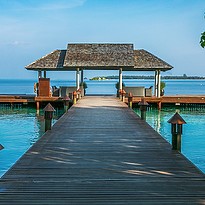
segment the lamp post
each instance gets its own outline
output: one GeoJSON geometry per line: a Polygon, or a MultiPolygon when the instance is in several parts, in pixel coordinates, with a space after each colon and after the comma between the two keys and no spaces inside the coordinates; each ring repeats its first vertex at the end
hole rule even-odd
{"type": "Polygon", "coordinates": [[[140,102],[137,104],[140,106],[141,116],[141,120],[145,120],[146,122],[146,116],[147,106],[149,105],[145,100],[143,97],[140,102]]]}
{"type": "Polygon", "coordinates": [[[64,105],[64,109],[66,113],[69,108],[69,104],[70,98],[66,95],[63,99],[64,105]]]}
{"type": "Polygon", "coordinates": [[[182,129],[182,125],[186,123],[182,117],[180,116],[178,112],[176,112],[174,116],[168,120],[168,123],[171,123],[171,127],[172,139],[172,148],[173,150],[177,150],[181,152],[181,141],[182,129]]]}
{"type": "Polygon", "coordinates": [[[44,111],[45,127],[45,133],[47,130],[51,130],[52,124],[53,113],[55,110],[49,102],[46,107],[43,109],[44,111]]]}

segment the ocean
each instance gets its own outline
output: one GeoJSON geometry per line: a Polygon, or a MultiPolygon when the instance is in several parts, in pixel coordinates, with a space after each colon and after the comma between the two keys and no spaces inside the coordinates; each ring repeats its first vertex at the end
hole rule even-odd
{"type": "MultiPolygon", "coordinates": [[[[205,95],[205,80],[163,80],[166,84],[165,91],[165,95],[190,94],[188,95],[205,95]]],[[[33,87],[36,80],[0,80],[0,94],[34,94],[34,90],[33,87]]],[[[87,80],[85,82],[87,83],[88,87],[86,91],[87,94],[109,94],[111,95],[116,94],[115,84],[117,80],[94,81],[87,80]]],[[[152,80],[123,80],[125,86],[144,86],[148,88],[149,87],[154,85],[154,81],[152,80]]],[[[75,81],[73,80],[64,81],[56,80],[51,80],[51,86],[75,86],[75,81]]]]}
{"type": "MultiPolygon", "coordinates": [[[[2,176],[29,148],[37,140],[41,137],[44,132],[43,112],[41,110],[40,114],[37,114],[35,108],[16,107],[12,109],[10,106],[6,107],[0,107],[0,142],[4,147],[4,149],[0,151],[0,176],[2,176]]],[[[187,123],[184,127],[182,142],[182,153],[200,169],[205,173],[205,139],[204,135],[205,119],[205,110],[201,109],[189,110],[180,110],[180,113],[187,123]]],[[[165,91],[165,95],[189,94],[190,95],[205,95],[205,80],[165,80],[166,84],[165,91]]],[[[167,120],[172,117],[176,110],[176,108],[164,108],[160,111],[153,109],[147,112],[147,122],[169,142],[171,142],[171,137],[170,124],[167,123],[167,120]]],[[[14,80],[0,80],[0,94],[34,94],[33,86],[36,80],[14,80]]],[[[91,95],[93,94],[112,95],[116,94],[115,84],[118,80],[93,81],[85,80],[88,86],[86,93],[91,95]]],[[[124,80],[125,86],[142,86],[149,87],[154,85],[154,80],[124,80]]],[[[76,81],[60,81],[55,80],[51,81],[51,86],[74,86],[76,81]]],[[[56,110],[53,123],[62,115],[62,110],[56,110]]],[[[135,113],[139,113],[138,109],[135,113]]]]}

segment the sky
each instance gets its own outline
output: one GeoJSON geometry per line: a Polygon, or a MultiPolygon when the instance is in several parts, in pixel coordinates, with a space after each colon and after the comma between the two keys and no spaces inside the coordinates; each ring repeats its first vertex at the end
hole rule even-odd
{"type": "MultiPolygon", "coordinates": [[[[144,49],[164,60],[175,68],[165,73],[167,75],[184,75],[182,74],[205,76],[205,49],[201,48],[199,43],[200,39],[200,35],[205,29],[205,20],[204,16],[205,8],[205,0],[0,0],[0,79],[32,79],[37,78],[37,73],[33,71],[26,71],[25,66],[47,54],[57,49],[66,49],[68,43],[133,43],[135,49],[144,49]]],[[[50,72],[47,76],[56,79],[72,79],[75,74],[72,72],[61,73],[59,74],[50,72]]],[[[104,71],[86,71],[85,76],[89,78],[95,76],[117,74],[116,70],[112,72],[104,71]]],[[[141,75],[150,73],[135,72],[131,74],[141,75]]]]}

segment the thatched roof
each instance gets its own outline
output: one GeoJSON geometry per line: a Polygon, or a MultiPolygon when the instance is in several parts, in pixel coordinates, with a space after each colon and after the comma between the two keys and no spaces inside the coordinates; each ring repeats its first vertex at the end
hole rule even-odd
{"type": "Polygon", "coordinates": [[[66,53],[66,50],[56,50],[52,52],[51,53],[46,55],[32,63],[27,66],[26,65],[26,69],[31,70],[52,70],[63,69],[63,66],[66,53]]]}
{"type": "Polygon", "coordinates": [[[172,69],[172,66],[150,53],[144,50],[133,50],[133,44],[68,44],[67,50],[56,50],[49,54],[26,66],[26,69],[31,70],[53,70],[57,71],[76,70],[77,68],[84,69],[107,70],[116,70],[122,68],[123,70],[132,71],[138,70],[143,71],[149,71],[159,69],[163,71],[172,69]]]}
{"type": "Polygon", "coordinates": [[[131,44],[68,44],[68,47],[64,63],[64,67],[83,67],[81,68],[88,67],[107,67],[108,69],[111,67],[128,67],[133,66],[133,45],[131,44]]]}
{"type": "Polygon", "coordinates": [[[167,63],[154,55],[147,51],[143,49],[139,50],[134,50],[134,68],[139,70],[140,69],[144,70],[157,69],[169,70],[173,67],[167,63]]]}

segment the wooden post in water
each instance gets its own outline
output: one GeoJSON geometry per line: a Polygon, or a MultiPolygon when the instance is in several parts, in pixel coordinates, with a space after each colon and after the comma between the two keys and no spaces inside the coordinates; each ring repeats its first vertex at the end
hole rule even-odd
{"type": "Polygon", "coordinates": [[[162,102],[160,100],[157,104],[158,108],[158,110],[161,110],[162,104],[162,102]]]}
{"type": "Polygon", "coordinates": [[[173,150],[177,150],[181,152],[181,141],[182,129],[182,125],[186,123],[182,117],[176,112],[174,116],[169,120],[168,119],[168,123],[171,123],[171,127],[172,139],[172,148],[173,150]]]}
{"type": "Polygon", "coordinates": [[[128,96],[128,107],[132,109],[132,105],[133,97],[132,93],[130,92],[128,96]]]}
{"type": "Polygon", "coordinates": [[[49,102],[45,108],[44,107],[44,112],[45,126],[45,133],[47,130],[51,130],[52,124],[53,113],[55,110],[49,102]]]}
{"type": "Polygon", "coordinates": [[[69,108],[69,103],[70,99],[67,95],[63,98],[64,106],[64,111],[67,112],[69,108]]]}
{"type": "Polygon", "coordinates": [[[40,102],[38,101],[36,101],[36,108],[38,112],[40,108],[40,102]]]}

